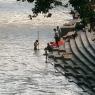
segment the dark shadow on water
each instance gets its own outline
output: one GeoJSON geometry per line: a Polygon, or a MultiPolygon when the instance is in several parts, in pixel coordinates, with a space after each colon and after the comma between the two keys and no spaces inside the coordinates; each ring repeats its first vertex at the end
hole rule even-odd
{"type": "Polygon", "coordinates": [[[38,49],[33,51],[33,55],[38,56],[36,57],[40,57],[43,56],[44,52],[44,48],[40,48],[42,49],[38,49]]]}
{"type": "Polygon", "coordinates": [[[33,54],[38,57],[40,57],[42,54],[41,50],[34,50],[34,53],[33,54]]]}
{"type": "Polygon", "coordinates": [[[38,56],[40,55],[40,50],[34,50],[33,55],[38,56]]]}

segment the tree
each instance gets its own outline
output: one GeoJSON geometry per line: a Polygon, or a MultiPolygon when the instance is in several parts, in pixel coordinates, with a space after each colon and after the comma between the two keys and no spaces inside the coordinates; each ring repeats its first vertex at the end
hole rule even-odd
{"type": "MultiPolygon", "coordinates": [[[[41,12],[45,14],[46,13],[48,13],[50,9],[54,8],[56,6],[60,6],[58,5],[62,6],[62,2],[57,0],[27,0],[29,3],[35,2],[35,6],[32,10],[34,14],[38,15],[38,13],[42,13],[41,12]]],[[[25,0],[21,0],[23,1],[25,1],[25,0]]],[[[20,1],[20,0],[16,0],[19,1],[20,1]]]]}
{"type": "Polygon", "coordinates": [[[69,1],[72,5],[74,8],[74,9],[78,11],[80,15],[82,20],[84,21],[82,22],[89,23],[90,23],[90,19],[94,17],[95,16],[95,12],[93,8],[91,7],[94,3],[95,6],[95,0],[69,0],[69,1]]]}
{"type": "MultiPolygon", "coordinates": [[[[74,9],[78,11],[82,20],[84,21],[82,22],[89,23],[91,18],[95,16],[95,12],[93,8],[95,7],[94,4],[95,6],[95,0],[69,0],[70,4],[74,7],[74,9]]],[[[61,1],[59,0],[27,0],[27,1],[31,3],[34,2],[35,2],[35,6],[32,10],[34,14],[36,14],[37,17],[38,13],[42,13],[40,12],[44,13],[48,13],[50,9],[51,9],[57,6],[63,6],[61,1]]],[[[25,1],[25,0],[21,0],[24,1],[25,1]]]]}

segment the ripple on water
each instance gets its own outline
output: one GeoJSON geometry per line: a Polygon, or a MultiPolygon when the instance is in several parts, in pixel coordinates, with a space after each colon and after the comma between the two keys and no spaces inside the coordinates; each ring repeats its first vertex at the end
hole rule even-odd
{"type": "Polygon", "coordinates": [[[78,86],[73,83],[68,82],[68,79],[63,76],[57,72],[56,74],[54,67],[50,63],[46,64],[45,62],[45,58],[43,55],[44,51],[43,49],[47,42],[51,41],[55,41],[52,39],[54,35],[53,28],[57,25],[63,25],[67,19],[71,19],[72,17],[68,14],[65,12],[64,14],[62,9],[58,14],[59,9],[51,10],[51,12],[55,12],[51,18],[44,18],[41,14],[36,18],[31,21],[30,21],[28,17],[27,17],[30,13],[29,9],[31,8],[31,5],[30,5],[25,2],[26,3],[20,3],[22,2],[17,3],[13,0],[0,0],[0,95],[83,95],[81,94],[86,95],[88,94],[82,92],[82,90],[78,86]],[[34,52],[33,49],[33,43],[38,37],[38,31],[39,29],[40,39],[40,48],[39,52],[34,52]]]}

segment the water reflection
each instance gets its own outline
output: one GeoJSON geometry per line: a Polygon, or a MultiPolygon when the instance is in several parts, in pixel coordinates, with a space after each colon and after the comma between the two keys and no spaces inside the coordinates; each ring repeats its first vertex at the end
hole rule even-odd
{"type": "Polygon", "coordinates": [[[56,74],[54,67],[49,63],[46,64],[45,61],[45,56],[43,56],[44,50],[43,50],[46,45],[46,43],[53,40],[53,36],[54,34],[52,30],[57,24],[59,25],[64,23],[65,22],[65,18],[72,18],[60,12],[58,15],[57,11],[59,10],[57,10],[55,15],[53,15],[51,19],[43,18],[45,19],[39,17],[42,17],[40,16],[32,21],[28,20],[27,15],[31,12],[27,10],[30,8],[30,5],[26,3],[17,3],[13,0],[0,0],[0,26],[0,95],[83,95],[81,94],[86,95],[88,94],[83,93],[82,90],[73,83],[69,83],[67,79],[58,72],[56,74]],[[40,50],[36,52],[34,52],[33,48],[33,44],[34,42],[37,38],[37,33],[38,29],[40,32],[40,50]],[[58,17],[58,20],[56,19],[57,20],[54,19],[58,17]]]}
{"type": "MultiPolygon", "coordinates": [[[[65,8],[61,8],[59,7],[49,11],[52,13],[54,13],[51,18],[44,18],[44,15],[43,14],[39,14],[39,16],[30,20],[28,17],[29,14],[32,14],[31,8],[35,5],[31,4],[27,3],[29,2],[16,2],[16,0],[10,0],[4,1],[0,0],[0,15],[1,13],[0,18],[0,23],[7,24],[30,24],[35,26],[52,25],[52,26],[59,25],[63,25],[63,24],[67,19],[71,19],[72,18],[67,12],[71,9],[67,8],[69,9],[65,8]]],[[[65,3],[69,0],[64,0],[64,4],[65,3]]]]}
{"type": "Polygon", "coordinates": [[[33,44],[36,38],[35,34],[37,30],[36,27],[30,30],[30,27],[32,26],[26,25],[20,25],[20,27],[16,28],[18,26],[8,25],[1,27],[2,25],[0,27],[1,31],[0,32],[0,95],[64,95],[79,95],[83,94],[84,95],[88,95],[82,92],[82,90],[73,83],[68,82],[68,79],[67,79],[58,72],[56,74],[56,72],[53,66],[49,63],[46,64],[45,61],[46,61],[45,56],[43,56],[44,51],[42,46],[46,46],[46,43],[53,39],[52,27],[39,27],[40,31],[49,28],[47,29],[49,30],[45,31],[40,32],[40,50],[39,50],[36,52],[34,52],[33,48],[33,44]]]}

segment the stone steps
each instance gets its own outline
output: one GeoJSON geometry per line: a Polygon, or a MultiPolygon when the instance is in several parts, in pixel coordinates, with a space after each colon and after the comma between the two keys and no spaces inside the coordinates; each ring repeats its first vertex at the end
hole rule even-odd
{"type": "Polygon", "coordinates": [[[85,58],[90,64],[91,62],[94,67],[95,65],[95,60],[93,60],[93,57],[92,59],[88,52],[86,52],[86,51],[82,44],[80,40],[81,40],[80,37],[81,36],[79,36],[75,38],[75,43],[78,50],[85,58]]]}
{"type": "Polygon", "coordinates": [[[75,40],[74,38],[70,38],[70,41],[65,41],[64,47],[65,48],[61,47],[60,51],[60,54],[58,54],[59,49],[58,51],[57,49],[56,53],[54,50],[54,57],[53,57],[57,64],[55,64],[55,68],[60,68],[60,72],[62,73],[63,71],[63,75],[67,77],[68,78],[70,82],[74,82],[75,83],[79,86],[85,91],[91,94],[92,95],[94,95],[95,93],[95,61],[94,63],[95,59],[95,45],[93,41],[91,41],[91,37],[90,33],[86,32],[87,33],[79,31],[81,33],[78,33],[78,37],[75,37],[75,40]],[[65,57],[64,59],[65,54],[71,54],[71,56],[67,61],[65,57]],[[57,56],[59,57],[61,58],[57,58],[57,56]],[[61,51],[61,50],[65,50],[63,51],[61,51]],[[60,62],[57,61],[60,60],[60,62]],[[58,64],[59,63],[61,64],[58,64]]]}
{"type": "Polygon", "coordinates": [[[92,66],[91,63],[88,62],[80,52],[79,53],[75,44],[75,40],[74,39],[70,39],[70,45],[73,53],[80,61],[81,62],[87,66],[89,70],[95,73],[94,69],[95,71],[95,67],[92,66]]]}
{"type": "Polygon", "coordinates": [[[85,33],[83,32],[81,32],[80,37],[81,35],[81,40],[79,40],[83,43],[82,44],[87,52],[91,55],[94,60],[95,58],[95,54],[92,49],[91,46],[90,46],[85,33]]]}
{"type": "Polygon", "coordinates": [[[90,46],[91,46],[92,49],[95,54],[95,45],[93,41],[91,39],[91,33],[89,33],[86,29],[86,36],[90,46]]]}

